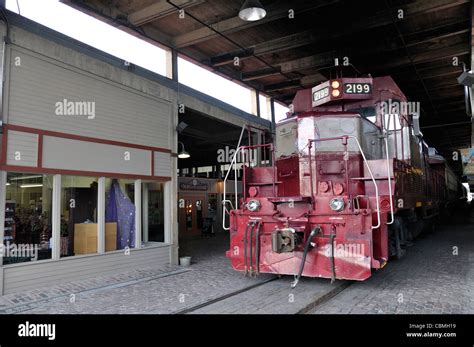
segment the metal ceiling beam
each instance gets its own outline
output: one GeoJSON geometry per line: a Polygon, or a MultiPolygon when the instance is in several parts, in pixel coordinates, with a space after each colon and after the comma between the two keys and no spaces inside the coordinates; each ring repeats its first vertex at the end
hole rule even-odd
{"type": "MultiPolygon", "coordinates": [[[[327,80],[327,78],[320,74],[312,74],[314,75],[303,76],[299,78],[292,79],[288,81],[283,81],[278,83],[270,84],[264,86],[264,92],[273,92],[282,90],[286,90],[296,88],[307,87],[311,87],[315,86],[320,83],[327,80]]],[[[275,97],[278,99],[281,99],[280,95],[275,97]]]]}
{"type": "Polygon", "coordinates": [[[255,80],[271,76],[280,75],[281,73],[281,69],[277,68],[276,69],[272,68],[263,68],[263,69],[252,71],[250,71],[242,73],[242,81],[248,81],[255,80]]]}
{"type": "MultiPolygon", "coordinates": [[[[453,46],[444,47],[432,50],[427,50],[423,52],[412,55],[412,59],[415,64],[418,64],[427,62],[431,62],[462,55],[466,54],[470,52],[470,48],[468,45],[460,43],[453,46]]],[[[385,70],[405,65],[411,64],[409,57],[403,57],[403,58],[391,61],[384,64],[380,64],[377,66],[377,70],[385,70]]]]}
{"type": "Polygon", "coordinates": [[[270,84],[265,86],[264,89],[265,92],[272,92],[281,90],[292,89],[296,87],[300,87],[301,86],[300,81],[298,78],[297,80],[293,80],[281,82],[280,83],[270,84]]]}
{"type": "MultiPolygon", "coordinates": [[[[419,69],[420,77],[425,80],[432,79],[441,77],[458,76],[461,72],[461,68],[453,66],[440,66],[442,67],[437,67],[429,69],[419,69]]],[[[411,71],[398,72],[392,73],[392,76],[400,76],[400,81],[405,81],[405,79],[401,78],[402,76],[409,75],[408,79],[412,82],[412,76],[413,72],[411,71]]]]}
{"type": "MultiPolygon", "coordinates": [[[[158,0],[158,1],[150,5],[129,14],[128,17],[129,22],[136,26],[140,26],[164,17],[169,15],[173,13],[177,13],[176,9],[164,0],[158,0]]],[[[174,0],[174,3],[184,9],[186,9],[203,3],[205,0],[174,0]]]]}
{"type": "Polygon", "coordinates": [[[157,46],[164,48],[171,47],[172,44],[171,37],[152,27],[148,26],[146,28],[133,25],[133,24],[126,19],[127,15],[125,13],[121,12],[115,8],[108,7],[100,3],[91,4],[91,1],[67,0],[61,0],[59,1],[77,10],[87,14],[94,18],[95,18],[140,39],[157,46]]]}
{"type": "MultiPolygon", "coordinates": [[[[294,60],[280,64],[277,67],[279,73],[285,73],[296,72],[300,70],[326,67],[330,66],[334,63],[335,53],[330,52],[320,55],[316,55],[294,60]]],[[[270,69],[264,69],[256,70],[242,73],[242,79],[246,81],[259,79],[271,76],[276,74],[269,70],[270,69]]],[[[307,78],[309,81],[314,80],[321,81],[327,79],[319,73],[315,74],[301,77],[295,79],[302,79],[307,78]]]]}
{"type": "MultiPolygon", "coordinates": [[[[265,42],[249,47],[244,51],[240,50],[225,53],[210,59],[212,65],[218,66],[232,63],[234,58],[246,59],[252,57],[252,55],[261,55],[280,52],[281,51],[289,50],[308,45],[315,42],[323,40],[330,40],[350,34],[391,24],[391,17],[385,13],[385,15],[380,14],[361,20],[352,22],[346,29],[340,28],[336,31],[333,30],[324,32],[319,32],[315,33],[313,29],[289,35],[265,42]]],[[[452,1],[442,0],[436,0],[434,1],[416,2],[402,7],[405,11],[405,19],[417,15],[464,4],[469,2],[469,0],[452,1]]],[[[426,29],[408,35],[417,34],[446,26],[454,25],[467,21],[456,19],[442,26],[426,29]]]]}
{"type": "MultiPolygon", "coordinates": [[[[273,64],[276,66],[280,66],[281,72],[286,73],[293,72],[306,69],[319,68],[330,66],[334,64],[334,59],[338,56],[336,51],[325,52],[306,57],[301,58],[279,64],[273,64]]],[[[413,55],[415,63],[430,61],[431,55],[435,55],[439,52],[445,52],[446,48],[441,48],[437,50],[427,50],[424,52],[413,55]]],[[[267,77],[266,70],[264,69],[241,73],[243,78],[248,75],[252,76],[252,80],[267,77]]],[[[385,44],[377,45],[377,51],[386,49],[395,50],[400,48],[398,47],[394,47],[391,42],[386,42],[385,44]]],[[[455,54],[464,54],[468,52],[466,45],[459,44],[452,49],[458,49],[455,54]]],[[[352,54],[350,58],[354,59],[354,57],[367,55],[367,50],[363,49],[352,54]]],[[[402,64],[392,63],[395,66],[406,65],[410,64],[409,58],[403,58],[399,60],[404,62],[400,63],[402,64]]],[[[384,65],[378,66],[376,70],[384,70],[391,67],[390,63],[384,65]]],[[[430,40],[434,40],[446,36],[446,34],[431,37],[430,40]]],[[[424,40],[420,42],[425,42],[424,40]]]]}
{"type": "MultiPolygon", "coordinates": [[[[283,18],[288,18],[289,10],[292,9],[297,14],[301,14],[305,12],[313,10],[336,3],[339,0],[326,0],[318,2],[316,5],[313,4],[309,6],[306,4],[293,6],[289,6],[289,4],[274,4],[266,7],[267,12],[267,16],[260,20],[251,22],[243,20],[236,16],[211,24],[211,27],[223,34],[230,34],[283,18]]],[[[206,27],[203,27],[187,33],[179,35],[174,38],[174,46],[178,48],[182,48],[193,45],[218,37],[216,32],[206,27]]]]}

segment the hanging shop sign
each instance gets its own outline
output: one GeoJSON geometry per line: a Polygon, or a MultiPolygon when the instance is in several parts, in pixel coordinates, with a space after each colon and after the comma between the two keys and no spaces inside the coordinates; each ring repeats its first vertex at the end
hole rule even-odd
{"type": "Polygon", "coordinates": [[[181,182],[179,185],[180,189],[183,190],[202,191],[207,191],[208,189],[208,185],[207,183],[203,183],[196,179],[192,179],[192,180],[185,182],[181,182]]]}

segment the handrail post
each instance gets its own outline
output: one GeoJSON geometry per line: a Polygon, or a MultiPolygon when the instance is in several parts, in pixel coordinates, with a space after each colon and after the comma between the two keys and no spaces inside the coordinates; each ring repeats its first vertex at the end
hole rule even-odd
{"type": "MultiPolygon", "coordinates": [[[[233,165],[237,157],[237,155],[243,136],[244,133],[246,129],[245,123],[242,127],[241,133],[239,139],[237,146],[237,149],[231,161],[231,163],[226,175],[224,179],[223,198],[222,202],[223,206],[222,212],[223,228],[225,230],[230,230],[230,227],[226,227],[225,224],[225,214],[227,211],[225,204],[228,201],[226,197],[226,183],[229,175],[232,169],[232,165],[233,165]]],[[[235,185],[235,195],[237,198],[237,182],[235,185]]]]}
{"type": "Polygon", "coordinates": [[[376,229],[380,227],[381,223],[381,218],[379,204],[379,197],[378,186],[372,172],[361,146],[358,140],[355,136],[344,135],[344,136],[329,138],[311,139],[308,141],[312,142],[325,141],[342,140],[343,144],[347,144],[347,139],[354,139],[363,158],[363,159],[375,188],[376,198],[376,205],[377,215],[378,221],[376,226],[371,226],[372,229],[376,229]]]}
{"type": "MultiPolygon", "coordinates": [[[[382,128],[385,145],[386,156],[387,172],[388,185],[389,191],[390,207],[391,217],[391,221],[385,224],[390,225],[394,223],[394,216],[393,199],[392,195],[391,178],[390,168],[389,153],[388,140],[389,132],[388,134],[388,129],[385,128],[384,122],[385,114],[382,120],[382,128]]],[[[390,124],[390,114],[389,117],[388,124],[390,124]]]]}
{"type": "Polygon", "coordinates": [[[310,138],[308,146],[309,163],[310,181],[310,190],[311,196],[312,206],[313,210],[315,208],[314,187],[313,179],[312,160],[312,150],[311,152],[312,146],[312,141],[310,138]]]}
{"type": "Polygon", "coordinates": [[[380,227],[381,223],[381,218],[379,204],[379,197],[378,186],[373,175],[372,171],[370,167],[363,151],[357,138],[353,136],[349,136],[347,137],[355,140],[363,159],[366,166],[373,182],[375,188],[376,198],[376,208],[377,212],[378,222],[376,226],[371,226],[372,229],[376,229],[380,227]]]}

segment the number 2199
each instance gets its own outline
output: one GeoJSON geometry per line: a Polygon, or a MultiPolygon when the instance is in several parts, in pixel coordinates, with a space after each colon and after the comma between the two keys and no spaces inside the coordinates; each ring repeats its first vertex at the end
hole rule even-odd
{"type": "Polygon", "coordinates": [[[371,84],[369,83],[348,83],[344,84],[345,93],[350,94],[369,94],[371,91],[371,84]]]}

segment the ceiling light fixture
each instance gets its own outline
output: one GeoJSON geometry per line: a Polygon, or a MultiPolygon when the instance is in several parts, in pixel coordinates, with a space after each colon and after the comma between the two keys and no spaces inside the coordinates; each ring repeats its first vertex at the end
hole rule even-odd
{"type": "Polygon", "coordinates": [[[19,186],[21,187],[19,188],[30,188],[43,187],[43,184],[24,184],[19,186]]]}
{"type": "Polygon", "coordinates": [[[19,176],[10,178],[11,181],[21,180],[25,180],[38,178],[42,178],[44,176],[42,175],[32,175],[28,176],[19,176]]]}
{"type": "Polygon", "coordinates": [[[257,21],[263,19],[266,15],[266,11],[258,0],[246,0],[241,8],[239,12],[239,16],[242,20],[247,21],[257,21]]]}
{"type": "Polygon", "coordinates": [[[181,159],[185,159],[190,158],[190,154],[185,150],[185,147],[183,143],[181,142],[179,142],[177,143],[182,145],[182,151],[178,154],[178,158],[181,159]]]}

